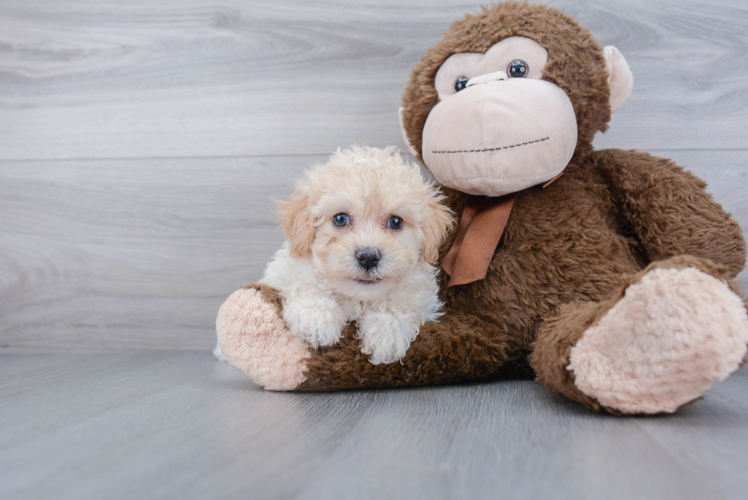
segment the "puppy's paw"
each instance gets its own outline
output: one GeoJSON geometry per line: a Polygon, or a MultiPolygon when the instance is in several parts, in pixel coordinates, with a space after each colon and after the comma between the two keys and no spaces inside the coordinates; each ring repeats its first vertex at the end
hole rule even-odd
{"type": "Polygon", "coordinates": [[[417,336],[419,329],[418,324],[409,316],[400,318],[388,313],[370,313],[363,318],[359,327],[360,345],[361,351],[369,356],[369,360],[373,365],[395,363],[404,357],[411,343],[417,336]]]}
{"type": "Polygon", "coordinates": [[[302,300],[300,301],[290,301],[284,305],[283,317],[289,329],[294,335],[303,340],[312,347],[329,346],[336,344],[340,339],[342,331],[346,324],[346,320],[335,301],[322,301],[302,300]]]}

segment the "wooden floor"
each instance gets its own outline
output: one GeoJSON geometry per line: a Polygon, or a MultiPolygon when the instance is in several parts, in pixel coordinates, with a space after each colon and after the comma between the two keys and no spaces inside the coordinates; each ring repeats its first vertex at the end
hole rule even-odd
{"type": "Polygon", "coordinates": [[[658,499],[745,499],[748,486],[746,451],[748,444],[748,373],[741,372],[712,389],[705,398],[669,417],[625,418],[598,415],[549,393],[533,381],[515,381],[420,389],[313,394],[274,393],[261,390],[231,368],[205,353],[124,352],[94,355],[22,354],[0,356],[0,498],[98,499],[103,498],[367,498],[658,499]]]}
{"type": "MultiPolygon", "coordinates": [[[[142,3],[113,0],[3,0],[0,4],[0,498],[545,498],[748,498],[748,375],[743,371],[715,387],[706,398],[672,416],[640,419],[599,416],[554,396],[532,382],[504,382],[456,387],[307,395],[266,393],[211,356],[217,307],[233,290],[257,278],[282,239],[269,198],[290,196],[294,177],[338,148],[353,144],[403,146],[396,113],[410,70],[453,21],[479,5],[461,0],[151,0],[142,3]]],[[[636,79],[633,96],[594,145],[635,149],[673,158],[709,182],[709,191],[748,229],[748,5],[745,0],[549,0],[587,26],[602,43],[616,45],[628,59],[636,79]]],[[[738,278],[746,290],[748,273],[738,278]]]]}

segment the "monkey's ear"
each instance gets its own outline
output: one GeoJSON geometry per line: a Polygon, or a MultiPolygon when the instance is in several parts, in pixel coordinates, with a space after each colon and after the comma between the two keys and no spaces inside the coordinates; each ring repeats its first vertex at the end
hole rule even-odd
{"type": "Polygon", "coordinates": [[[634,81],[633,75],[627,62],[619,50],[613,46],[606,46],[603,50],[603,54],[606,61],[606,69],[608,73],[608,81],[610,89],[610,101],[611,111],[614,112],[621,109],[630,96],[632,92],[634,81]]]}
{"type": "Polygon", "coordinates": [[[399,122],[404,142],[407,146],[409,151],[414,157],[418,156],[417,152],[410,142],[407,136],[404,126],[403,117],[403,113],[406,109],[403,107],[399,107],[399,122]]]}
{"type": "Polygon", "coordinates": [[[313,223],[313,217],[309,209],[309,199],[308,195],[297,192],[290,201],[276,200],[275,203],[279,209],[283,228],[288,242],[290,255],[294,258],[300,258],[309,251],[315,238],[316,229],[313,223]]]}
{"type": "Polygon", "coordinates": [[[441,197],[435,197],[428,202],[432,209],[432,213],[424,222],[422,228],[424,234],[423,249],[423,254],[424,258],[428,263],[433,264],[438,260],[439,254],[439,249],[445,237],[447,232],[454,224],[454,220],[452,211],[441,203],[441,197]]]}

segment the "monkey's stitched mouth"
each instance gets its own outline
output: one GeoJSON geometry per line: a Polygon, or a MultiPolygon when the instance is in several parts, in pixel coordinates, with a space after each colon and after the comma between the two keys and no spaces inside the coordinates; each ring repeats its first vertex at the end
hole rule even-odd
{"type": "Polygon", "coordinates": [[[439,151],[433,150],[432,153],[435,154],[443,154],[466,153],[476,153],[497,151],[501,150],[514,148],[538,143],[546,141],[550,139],[550,137],[546,137],[532,141],[524,142],[512,145],[505,146],[493,148],[478,149],[464,150],[447,150],[439,151]]]}

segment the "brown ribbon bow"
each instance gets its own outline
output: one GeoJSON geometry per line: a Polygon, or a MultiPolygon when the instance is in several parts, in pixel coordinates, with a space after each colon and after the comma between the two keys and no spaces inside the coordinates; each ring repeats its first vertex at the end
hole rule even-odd
{"type": "Polygon", "coordinates": [[[442,262],[442,268],[450,277],[448,287],[465,284],[484,279],[507,222],[516,198],[516,192],[502,197],[471,196],[463,211],[452,246],[442,262]]]}
{"type": "MultiPolygon", "coordinates": [[[[442,268],[450,277],[448,287],[465,284],[485,279],[490,264],[507,223],[518,193],[512,193],[501,197],[471,196],[468,201],[463,211],[452,246],[442,262],[442,268]]],[[[560,174],[542,186],[543,190],[561,176],[560,174]]]]}

